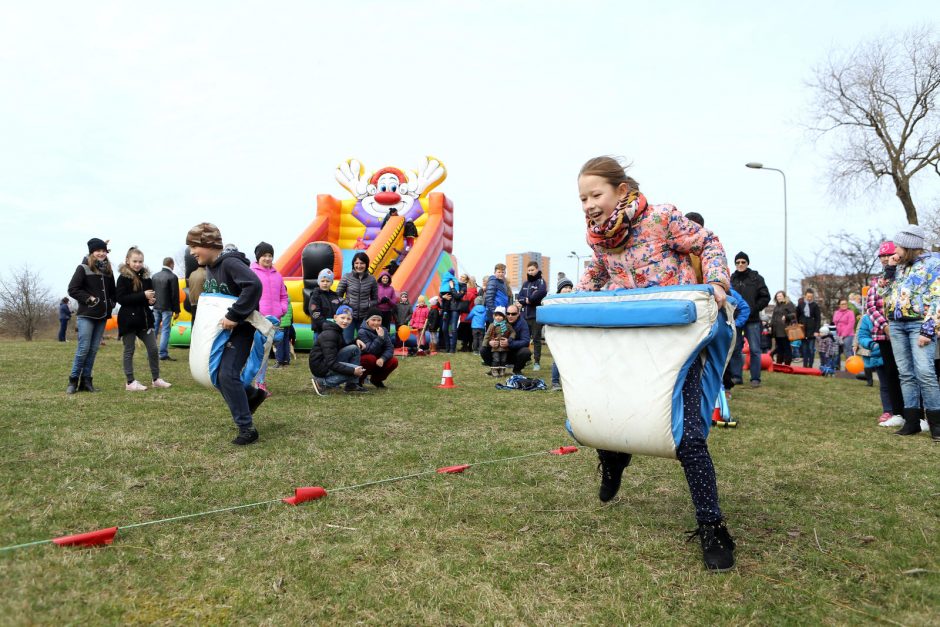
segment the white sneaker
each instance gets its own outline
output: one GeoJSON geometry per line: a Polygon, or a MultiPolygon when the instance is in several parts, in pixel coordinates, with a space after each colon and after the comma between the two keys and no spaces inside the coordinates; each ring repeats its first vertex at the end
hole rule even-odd
{"type": "Polygon", "coordinates": [[[920,427],[922,432],[929,433],[929,425],[926,420],[922,419],[920,422],[920,427]]]}
{"type": "Polygon", "coordinates": [[[154,380],[152,384],[153,388],[168,388],[172,385],[161,378],[157,378],[159,379],[154,380]]]}
{"type": "Polygon", "coordinates": [[[889,419],[883,422],[879,423],[879,426],[884,427],[899,427],[904,425],[904,419],[899,415],[894,415],[889,419]]]}
{"type": "Polygon", "coordinates": [[[136,380],[135,380],[130,383],[127,383],[125,387],[126,391],[144,391],[148,388],[143,385],[136,380]]]}
{"type": "Polygon", "coordinates": [[[533,371],[537,371],[541,370],[541,367],[539,363],[537,362],[533,365],[532,369],[533,371]]]}

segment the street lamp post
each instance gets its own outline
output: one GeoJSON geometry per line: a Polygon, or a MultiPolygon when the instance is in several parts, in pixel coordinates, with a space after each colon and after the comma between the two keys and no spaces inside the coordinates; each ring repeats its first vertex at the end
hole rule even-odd
{"type": "Polygon", "coordinates": [[[581,263],[581,259],[590,257],[590,255],[580,255],[574,251],[571,251],[568,257],[576,259],[576,272],[573,279],[573,282],[577,282],[581,275],[582,267],[581,263]]]}
{"type": "Polygon", "coordinates": [[[783,245],[783,260],[784,258],[783,274],[784,292],[788,290],[787,275],[787,235],[788,231],[787,218],[787,186],[785,173],[779,169],[765,166],[759,162],[747,162],[746,167],[754,169],[759,169],[770,170],[778,172],[782,175],[783,179],[784,218],[784,229],[783,234],[784,238],[783,245]]]}

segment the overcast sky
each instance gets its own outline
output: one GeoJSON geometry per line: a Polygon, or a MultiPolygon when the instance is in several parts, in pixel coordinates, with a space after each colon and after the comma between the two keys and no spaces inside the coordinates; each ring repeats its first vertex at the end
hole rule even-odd
{"type": "MultiPolygon", "coordinates": [[[[940,20],[938,2],[624,2],[561,1],[360,2],[6,2],[0,9],[0,223],[9,267],[26,263],[40,272],[55,294],[64,291],[90,237],[110,238],[115,262],[132,243],[142,248],[151,267],[180,251],[188,227],[205,219],[220,226],[224,239],[249,252],[263,238],[281,252],[314,217],[316,194],[348,195],[333,179],[337,164],[354,156],[370,171],[388,165],[414,169],[426,154],[441,159],[449,173],[440,190],[455,202],[455,251],[461,268],[481,277],[509,252],[538,251],[552,258],[552,271],[575,272],[571,251],[587,255],[575,177],[584,160],[603,153],[624,156],[650,201],[702,213],[730,256],[744,249],[773,291],[783,286],[783,186],[779,173],[746,169],[749,160],[785,170],[788,183],[790,279],[798,278],[798,257],[812,258],[827,233],[838,230],[895,232],[906,221],[900,205],[890,192],[837,203],[826,191],[826,149],[804,131],[812,96],[805,84],[832,50],[849,50],[867,38],[940,20]]],[[[913,193],[922,208],[939,197],[924,178],[913,193]]]]}

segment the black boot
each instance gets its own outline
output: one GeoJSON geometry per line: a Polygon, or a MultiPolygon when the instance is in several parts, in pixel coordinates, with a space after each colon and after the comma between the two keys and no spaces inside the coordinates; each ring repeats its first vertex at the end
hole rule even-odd
{"type": "Polygon", "coordinates": [[[80,377],[78,389],[80,391],[94,392],[98,392],[99,390],[93,386],[93,377],[80,377]]]}
{"type": "Polygon", "coordinates": [[[78,390],[78,383],[79,379],[76,377],[70,377],[68,386],[65,392],[69,395],[76,393],[78,390]]]}
{"type": "Polygon", "coordinates": [[[257,410],[267,397],[266,393],[258,387],[253,387],[247,392],[249,411],[253,416],[257,410]]]}
{"type": "Polygon", "coordinates": [[[632,458],[631,454],[597,449],[599,460],[598,468],[601,474],[601,482],[599,490],[599,499],[603,502],[608,502],[616,495],[620,488],[623,471],[630,463],[632,458]]]}
{"type": "Polygon", "coordinates": [[[921,408],[903,408],[902,414],[905,424],[894,434],[904,436],[915,435],[921,432],[920,421],[923,415],[921,408]]]}
{"type": "Polygon", "coordinates": [[[931,437],[934,442],[940,442],[940,411],[926,411],[926,418],[929,425],[930,433],[931,437]]]}
{"type": "Polygon", "coordinates": [[[240,429],[238,436],[232,440],[231,444],[242,446],[251,444],[257,441],[259,437],[258,431],[252,427],[245,429],[240,429]]]}
{"type": "Polygon", "coordinates": [[[734,565],[735,561],[734,557],[735,543],[723,521],[705,524],[700,523],[698,528],[690,534],[687,541],[691,541],[696,536],[700,537],[703,555],[703,560],[707,570],[714,572],[720,572],[730,570],[734,565]]]}

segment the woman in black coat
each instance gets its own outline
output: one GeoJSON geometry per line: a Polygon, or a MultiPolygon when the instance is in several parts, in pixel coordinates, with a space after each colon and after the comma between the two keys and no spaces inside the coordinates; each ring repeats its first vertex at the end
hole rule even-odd
{"type": "Polygon", "coordinates": [[[78,302],[77,319],[78,336],[75,356],[69,378],[67,394],[72,394],[78,391],[98,391],[93,385],[93,368],[97,352],[103,336],[107,322],[115,305],[115,283],[112,268],[108,258],[107,242],[98,238],[91,238],[87,244],[89,254],[76,269],[68,287],[68,295],[78,302]]]}
{"type": "Polygon", "coordinates": [[[781,290],[776,293],[774,297],[775,306],[771,318],[771,331],[775,344],[775,362],[781,364],[788,365],[792,364],[792,352],[790,342],[786,330],[787,326],[796,322],[797,318],[796,307],[789,300],[785,292],[781,290]]]}

